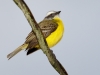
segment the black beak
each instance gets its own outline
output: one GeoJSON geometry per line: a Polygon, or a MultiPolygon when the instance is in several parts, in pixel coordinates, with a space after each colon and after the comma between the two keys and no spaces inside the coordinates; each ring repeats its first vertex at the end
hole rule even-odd
{"type": "Polygon", "coordinates": [[[60,14],[61,11],[57,11],[56,14],[60,14]]]}

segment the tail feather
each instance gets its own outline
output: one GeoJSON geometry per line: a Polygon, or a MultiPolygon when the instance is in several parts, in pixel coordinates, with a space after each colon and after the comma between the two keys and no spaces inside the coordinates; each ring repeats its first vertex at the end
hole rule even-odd
{"type": "Polygon", "coordinates": [[[12,58],[14,56],[19,52],[22,50],[27,48],[28,44],[24,44],[20,46],[19,47],[9,54],[7,56],[8,60],[12,58]]]}
{"type": "Polygon", "coordinates": [[[38,48],[31,48],[33,49],[29,49],[27,52],[27,56],[28,55],[38,50],[38,48]]]}

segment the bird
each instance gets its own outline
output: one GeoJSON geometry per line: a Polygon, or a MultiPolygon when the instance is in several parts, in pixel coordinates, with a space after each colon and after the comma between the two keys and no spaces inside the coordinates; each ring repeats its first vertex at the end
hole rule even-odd
{"type": "MultiPolygon", "coordinates": [[[[54,46],[62,39],[64,32],[64,25],[62,19],[60,17],[60,12],[62,11],[57,11],[51,10],[53,11],[49,11],[41,22],[38,23],[39,26],[43,34],[43,35],[45,38],[49,47],[50,48],[54,46]]],[[[22,50],[23,50],[27,51],[26,55],[28,55],[38,50],[40,50],[39,44],[35,34],[33,31],[31,31],[26,38],[25,42],[13,51],[7,55],[7,58],[10,59],[14,56],[19,52],[22,50]]]]}

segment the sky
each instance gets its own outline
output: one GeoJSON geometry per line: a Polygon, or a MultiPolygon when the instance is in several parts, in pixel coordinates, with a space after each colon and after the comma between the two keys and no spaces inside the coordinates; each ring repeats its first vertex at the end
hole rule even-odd
{"type": "MultiPolygon", "coordinates": [[[[57,58],[65,68],[69,75],[100,75],[100,0],[25,0],[25,1],[29,7],[33,14],[37,22],[40,22],[45,16],[48,11],[52,10],[59,11],[60,9],[61,13],[60,16],[63,21],[65,29],[65,31],[62,40],[54,47],[52,49],[57,58]]],[[[24,50],[19,53],[10,60],[8,60],[6,56],[15,49],[19,46],[24,43],[25,39],[30,31],[31,31],[31,28],[28,22],[24,16],[22,12],[16,5],[13,1],[14,0],[1,0],[0,3],[0,36],[1,34],[0,41],[0,75],[59,75],[53,68],[48,61],[48,60],[44,53],[40,50],[28,56],[27,56],[25,51],[24,50]]]]}

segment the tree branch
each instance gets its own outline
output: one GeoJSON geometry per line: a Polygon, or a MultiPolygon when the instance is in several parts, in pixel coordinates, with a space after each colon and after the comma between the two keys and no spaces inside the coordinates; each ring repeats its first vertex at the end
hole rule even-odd
{"type": "Polygon", "coordinates": [[[29,23],[32,28],[32,29],[36,36],[38,41],[41,48],[44,53],[44,55],[45,53],[48,59],[51,64],[60,75],[68,75],[66,71],[59,61],[56,59],[55,55],[54,55],[52,50],[50,50],[44,37],[38,24],[37,23],[30,10],[24,1],[25,0],[14,0],[14,1],[19,8],[21,9],[29,23]]]}

